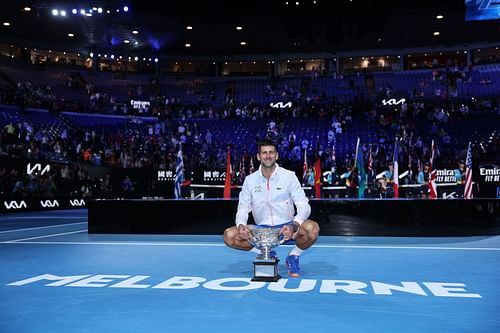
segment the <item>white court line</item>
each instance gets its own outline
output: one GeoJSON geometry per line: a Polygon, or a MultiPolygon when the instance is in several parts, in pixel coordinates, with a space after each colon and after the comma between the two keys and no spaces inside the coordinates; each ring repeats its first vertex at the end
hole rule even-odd
{"type": "Polygon", "coordinates": [[[57,227],[66,226],[83,224],[87,224],[89,222],[81,222],[77,223],[72,223],[66,224],[52,225],[40,227],[27,228],[17,229],[10,230],[0,231],[0,233],[4,233],[13,232],[24,231],[35,230],[40,229],[57,227]]]}
{"type": "MultiPolygon", "coordinates": [[[[36,244],[59,245],[111,245],[134,246],[180,246],[203,247],[225,247],[226,245],[222,243],[192,243],[170,242],[161,242],[156,243],[148,242],[88,242],[66,241],[51,241],[31,242],[21,240],[15,241],[0,242],[6,244],[12,243],[19,244],[36,244]]],[[[396,249],[409,250],[407,249],[416,250],[449,250],[472,251],[500,251],[500,248],[488,248],[480,247],[476,248],[466,247],[429,247],[407,246],[382,246],[360,245],[357,246],[353,245],[328,245],[321,244],[317,245],[314,245],[313,248],[329,248],[352,249],[396,249]]],[[[293,245],[281,245],[284,247],[293,247],[293,245]]],[[[46,238],[51,236],[42,236],[46,238]]]]}
{"type": "Polygon", "coordinates": [[[84,230],[79,230],[75,231],[62,233],[52,234],[34,237],[19,239],[6,241],[3,243],[14,243],[31,240],[36,239],[46,238],[51,237],[60,236],[78,233],[85,232],[89,231],[86,229],[82,229],[84,230]]]}

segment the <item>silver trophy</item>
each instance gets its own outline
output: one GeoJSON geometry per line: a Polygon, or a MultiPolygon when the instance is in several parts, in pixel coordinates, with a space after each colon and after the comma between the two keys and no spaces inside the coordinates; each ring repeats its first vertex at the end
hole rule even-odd
{"type": "Polygon", "coordinates": [[[250,237],[249,240],[250,244],[254,246],[261,251],[253,263],[254,265],[254,276],[251,281],[275,282],[279,280],[281,277],[278,272],[278,266],[279,260],[276,256],[272,254],[272,250],[283,242],[280,238],[280,228],[257,228],[253,226],[249,226],[250,237]]]}

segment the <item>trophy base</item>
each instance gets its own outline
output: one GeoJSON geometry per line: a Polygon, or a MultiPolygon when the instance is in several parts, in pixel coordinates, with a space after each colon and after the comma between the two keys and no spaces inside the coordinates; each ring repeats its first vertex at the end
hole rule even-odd
{"type": "Polygon", "coordinates": [[[281,276],[278,274],[277,276],[271,277],[255,277],[250,280],[253,282],[276,282],[281,279],[281,276]]]}
{"type": "Polygon", "coordinates": [[[250,281],[267,282],[274,282],[278,281],[281,277],[278,272],[278,265],[279,259],[274,259],[270,260],[266,260],[260,261],[261,260],[254,261],[254,276],[250,281]]]}

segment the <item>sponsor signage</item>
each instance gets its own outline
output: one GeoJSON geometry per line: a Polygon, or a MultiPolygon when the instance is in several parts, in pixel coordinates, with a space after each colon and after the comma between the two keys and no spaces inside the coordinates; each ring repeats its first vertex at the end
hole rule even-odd
{"type": "Polygon", "coordinates": [[[44,208],[50,208],[59,207],[59,204],[57,200],[40,200],[40,205],[44,208]]]}
{"type": "Polygon", "coordinates": [[[268,105],[273,108],[281,108],[279,109],[286,108],[290,108],[292,107],[292,103],[291,101],[286,103],[280,102],[272,102],[268,105]]]}
{"type": "Polygon", "coordinates": [[[481,166],[479,169],[479,175],[481,180],[485,182],[500,182],[500,169],[498,166],[494,165],[489,165],[491,166],[481,166]]]}
{"type": "Polygon", "coordinates": [[[44,174],[49,172],[50,170],[50,164],[32,163],[34,164],[28,163],[26,166],[26,171],[27,175],[44,175],[44,174]]]}
{"type": "Polygon", "coordinates": [[[149,101],[131,100],[130,102],[131,106],[135,109],[143,108],[144,109],[148,108],[150,106],[150,102],[149,101]]]}
{"type": "Polygon", "coordinates": [[[70,199],[69,201],[71,206],[74,207],[81,207],[86,206],[86,204],[84,200],[82,199],[70,199]]]}
{"type": "Polygon", "coordinates": [[[406,101],[405,98],[400,98],[402,99],[397,100],[394,98],[392,99],[384,99],[381,101],[384,106],[388,105],[393,106],[397,105],[402,104],[406,101]]]}
{"type": "Polygon", "coordinates": [[[13,200],[11,201],[4,201],[4,206],[5,206],[7,210],[15,210],[25,208],[27,208],[27,205],[25,201],[24,200],[20,201],[17,201],[13,200]]]}

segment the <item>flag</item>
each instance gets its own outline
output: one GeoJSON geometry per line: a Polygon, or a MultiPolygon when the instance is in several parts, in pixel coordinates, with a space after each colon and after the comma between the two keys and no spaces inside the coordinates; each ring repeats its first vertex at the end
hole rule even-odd
{"type": "Polygon", "coordinates": [[[368,163],[367,167],[370,172],[373,170],[373,165],[372,152],[370,148],[368,159],[368,163]]]}
{"type": "Polygon", "coordinates": [[[429,173],[429,190],[430,198],[433,199],[437,199],[437,187],[436,182],[437,174],[435,169],[434,171],[434,162],[436,150],[436,146],[435,145],[434,140],[432,140],[431,147],[431,155],[429,173]]]}
{"type": "Polygon", "coordinates": [[[358,136],[356,148],[355,163],[355,167],[357,167],[358,173],[359,182],[358,193],[358,198],[362,198],[364,197],[366,176],[365,168],[364,167],[363,154],[362,150],[360,146],[360,139],[358,136]]]}
{"type": "Polygon", "coordinates": [[[230,148],[229,145],[227,151],[226,170],[226,175],[224,189],[224,193],[223,195],[224,199],[230,199],[231,197],[231,167],[230,152],[230,148]]]}
{"type": "Polygon", "coordinates": [[[251,173],[255,172],[254,164],[253,162],[253,158],[254,157],[250,156],[250,161],[249,174],[253,174],[251,173]]]}
{"type": "Polygon", "coordinates": [[[471,142],[469,142],[467,153],[465,166],[466,170],[465,175],[464,198],[465,199],[471,199],[473,198],[472,187],[472,157],[471,146],[471,142]]]}
{"type": "Polygon", "coordinates": [[[398,154],[399,146],[398,144],[399,138],[396,138],[393,157],[393,179],[392,181],[394,193],[394,198],[399,198],[399,175],[398,154]]]}
{"type": "Polygon", "coordinates": [[[183,170],[184,166],[183,165],[183,158],[181,144],[179,144],[179,150],[177,155],[176,164],[176,172],[175,177],[174,192],[175,198],[178,199],[181,197],[181,185],[184,179],[184,175],[183,170]]]}
{"type": "Polygon", "coordinates": [[[245,172],[244,157],[243,155],[240,160],[239,173],[239,182],[242,184],[246,176],[245,172]]]}
{"type": "Polygon", "coordinates": [[[316,198],[320,198],[321,196],[321,175],[322,177],[321,170],[321,164],[319,156],[318,156],[316,160],[314,168],[315,188],[315,196],[316,198]]]}
{"type": "Polygon", "coordinates": [[[307,149],[305,149],[304,152],[304,156],[303,173],[303,184],[306,185],[307,183],[307,173],[308,169],[307,160],[307,149]]]}

